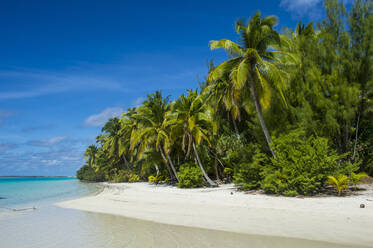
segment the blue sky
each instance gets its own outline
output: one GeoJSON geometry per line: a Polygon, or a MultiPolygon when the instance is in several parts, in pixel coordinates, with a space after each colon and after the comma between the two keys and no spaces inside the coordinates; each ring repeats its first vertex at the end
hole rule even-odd
{"type": "Polygon", "coordinates": [[[320,0],[210,1],[85,1],[81,0],[67,1],[28,1],[2,1],[0,13],[0,175],[75,175],[75,171],[83,164],[83,151],[88,144],[93,143],[100,130],[103,123],[110,117],[119,115],[125,109],[138,105],[144,98],[146,94],[158,90],[176,97],[189,88],[196,88],[199,84],[197,78],[203,78],[206,73],[206,59],[213,59],[217,62],[224,60],[224,53],[220,51],[210,51],[207,44],[210,40],[223,38],[236,39],[233,24],[240,17],[247,18],[260,9],[264,15],[277,15],[280,21],[279,30],[284,26],[294,27],[300,18],[303,20],[318,19],[322,16],[320,0]]]}

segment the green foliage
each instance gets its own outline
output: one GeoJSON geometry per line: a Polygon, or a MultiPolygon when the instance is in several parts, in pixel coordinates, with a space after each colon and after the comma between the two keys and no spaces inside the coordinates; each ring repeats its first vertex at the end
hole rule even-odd
{"type": "Polygon", "coordinates": [[[152,175],[148,177],[148,180],[149,184],[157,184],[161,182],[163,178],[161,175],[155,176],[152,175]]]}
{"type": "Polygon", "coordinates": [[[348,189],[349,178],[345,175],[344,174],[340,174],[336,177],[332,176],[328,176],[328,183],[335,187],[337,189],[338,195],[339,196],[341,196],[342,190],[347,189],[348,189]]]}
{"type": "Polygon", "coordinates": [[[302,130],[296,130],[274,139],[274,148],[277,154],[277,159],[271,159],[271,163],[264,167],[262,174],[264,178],[260,186],[268,193],[283,194],[290,191],[294,193],[305,195],[311,195],[320,192],[326,181],[328,175],[339,173],[346,173],[350,170],[354,169],[348,164],[339,162],[346,155],[339,155],[328,145],[328,140],[324,138],[311,136],[307,138],[302,130]]]}
{"type": "Polygon", "coordinates": [[[135,174],[130,174],[128,181],[129,182],[136,182],[140,181],[140,179],[139,175],[135,174]]]}
{"type": "Polygon", "coordinates": [[[198,168],[196,164],[192,163],[186,163],[181,166],[178,174],[179,180],[177,184],[178,187],[183,188],[193,188],[202,187],[204,184],[203,175],[199,168],[198,168]]]}
{"type": "Polygon", "coordinates": [[[81,180],[97,182],[100,182],[105,181],[105,174],[101,171],[94,171],[96,170],[88,165],[85,165],[79,169],[76,174],[78,179],[81,180]]]}
{"type": "Polygon", "coordinates": [[[259,148],[256,148],[252,146],[246,146],[243,150],[246,154],[250,154],[251,156],[249,160],[243,161],[237,165],[235,170],[234,177],[234,183],[240,188],[244,190],[251,190],[259,188],[262,180],[262,176],[261,173],[264,167],[268,162],[268,158],[266,154],[261,153],[259,148]]]}
{"type": "Polygon", "coordinates": [[[353,172],[352,172],[350,176],[350,180],[353,185],[355,190],[356,190],[357,186],[360,182],[361,179],[368,176],[368,174],[364,172],[357,173],[357,174],[353,172]]]}
{"type": "Polygon", "coordinates": [[[224,168],[224,169],[223,173],[226,178],[228,181],[232,181],[233,175],[233,169],[229,168],[224,168]]]}
{"type": "Polygon", "coordinates": [[[120,171],[112,177],[112,181],[116,183],[127,182],[129,182],[130,177],[127,171],[124,171],[122,170],[120,171]]]}

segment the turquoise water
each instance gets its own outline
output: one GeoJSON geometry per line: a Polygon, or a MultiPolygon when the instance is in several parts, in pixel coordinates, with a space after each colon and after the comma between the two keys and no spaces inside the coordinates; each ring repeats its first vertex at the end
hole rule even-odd
{"type": "Polygon", "coordinates": [[[0,212],[10,208],[31,207],[40,207],[55,202],[79,197],[90,194],[97,191],[97,187],[92,184],[82,183],[75,178],[47,177],[0,177],[0,212]]]}

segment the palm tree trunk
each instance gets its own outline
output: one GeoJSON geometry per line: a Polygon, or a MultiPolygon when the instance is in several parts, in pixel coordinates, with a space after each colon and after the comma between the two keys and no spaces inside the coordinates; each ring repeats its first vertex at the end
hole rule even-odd
{"type": "Polygon", "coordinates": [[[231,116],[234,128],[235,131],[237,136],[240,137],[240,135],[237,125],[236,121],[232,113],[233,112],[229,112],[231,113],[231,116]]]}
{"type": "Polygon", "coordinates": [[[168,171],[171,178],[172,179],[176,178],[175,177],[172,171],[166,158],[161,147],[159,145],[158,148],[161,154],[163,160],[166,166],[168,171]]]}
{"type": "Polygon", "coordinates": [[[250,85],[251,89],[251,93],[255,106],[259,121],[267,142],[269,148],[274,158],[276,158],[276,154],[271,145],[272,145],[272,141],[269,133],[265,123],[264,119],[262,115],[262,111],[257,95],[254,83],[252,82],[250,85]]]}
{"type": "Polygon", "coordinates": [[[218,162],[216,158],[214,160],[214,165],[216,177],[217,182],[218,181],[220,181],[218,167],[218,162]]]}
{"type": "Polygon", "coordinates": [[[124,152],[122,156],[125,162],[125,164],[128,170],[130,170],[130,168],[129,163],[124,154],[124,152]]]}
{"type": "Polygon", "coordinates": [[[156,171],[156,176],[160,175],[159,174],[159,168],[157,164],[154,164],[156,171]]]}
{"type": "Polygon", "coordinates": [[[171,158],[168,153],[165,152],[169,162],[172,170],[175,176],[177,181],[179,182],[178,176],[175,168],[171,158]]]}
{"type": "Polygon", "coordinates": [[[195,155],[196,158],[200,168],[203,174],[203,175],[208,183],[212,186],[217,186],[209,177],[203,167],[198,154],[195,144],[194,139],[192,142],[192,145],[195,155]]]}

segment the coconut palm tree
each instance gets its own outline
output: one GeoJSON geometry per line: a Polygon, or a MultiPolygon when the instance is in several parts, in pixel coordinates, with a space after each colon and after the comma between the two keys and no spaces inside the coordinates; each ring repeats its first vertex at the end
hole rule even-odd
{"type": "Polygon", "coordinates": [[[330,185],[334,186],[337,190],[338,196],[341,196],[342,190],[348,189],[349,178],[345,175],[341,174],[336,177],[332,176],[328,176],[328,181],[327,181],[330,185]]]}
{"type": "Polygon", "coordinates": [[[225,80],[217,80],[216,82],[208,83],[206,87],[203,90],[202,94],[207,95],[207,100],[211,106],[215,107],[215,113],[222,109],[226,111],[232,121],[235,132],[238,137],[240,134],[237,126],[236,119],[240,120],[240,107],[239,103],[241,95],[241,92],[235,89],[229,79],[225,80]]]}
{"type": "Polygon", "coordinates": [[[144,151],[147,147],[152,146],[154,147],[156,151],[160,152],[161,156],[169,170],[170,176],[178,181],[178,175],[172,160],[170,156],[170,142],[168,132],[167,133],[166,115],[170,108],[170,105],[168,104],[169,96],[163,98],[161,92],[157,91],[155,93],[147,95],[147,99],[142,106],[138,108],[138,113],[135,115],[141,128],[138,128],[131,136],[131,147],[138,145],[141,147],[140,151],[144,151]]]}
{"type": "Polygon", "coordinates": [[[187,148],[186,157],[189,156],[191,149],[193,149],[195,157],[206,181],[212,186],[216,186],[216,184],[210,179],[203,166],[200,159],[196,146],[197,145],[201,144],[202,141],[206,141],[209,145],[209,130],[216,132],[216,123],[212,119],[212,115],[213,111],[204,103],[203,95],[199,95],[196,91],[188,90],[188,96],[183,95],[177,100],[173,106],[173,114],[169,117],[171,118],[168,123],[172,124],[173,133],[182,134],[182,145],[184,152],[187,148]]]}
{"type": "Polygon", "coordinates": [[[89,145],[84,154],[84,159],[88,159],[88,163],[90,167],[94,167],[93,166],[95,163],[95,157],[97,153],[97,149],[98,150],[96,145],[89,145]]]}
{"type": "Polygon", "coordinates": [[[276,64],[276,56],[272,45],[281,45],[281,40],[279,34],[273,29],[277,22],[277,18],[272,16],[261,18],[260,12],[257,12],[249,21],[246,26],[242,20],[236,22],[236,30],[241,39],[239,44],[227,39],[210,41],[210,49],[224,48],[231,58],[218,66],[209,74],[208,81],[212,82],[229,77],[236,90],[249,90],[254,104],[257,115],[268,145],[273,156],[276,157],[275,153],[271,145],[272,141],[267,127],[263,118],[262,109],[269,106],[271,95],[271,89],[276,89],[285,103],[283,91],[285,87],[285,73],[283,69],[276,64]]]}
{"type": "Polygon", "coordinates": [[[104,141],[102,145],[103,149],[108,151],[109,156],[111,157],[113,161],[120,161],[121,158],[120,149],[119,150],[122,141],[121,138],[121,123],[119,119],[120,118],[110,118],[106,123],[102,129],[103,134],[101,135],[101,139],[105,140],[104,141]]]}

